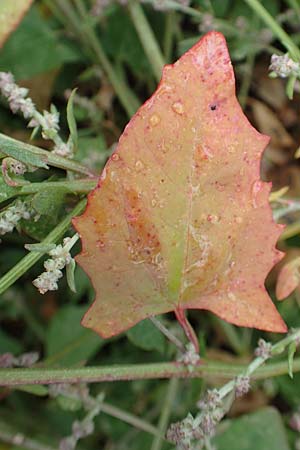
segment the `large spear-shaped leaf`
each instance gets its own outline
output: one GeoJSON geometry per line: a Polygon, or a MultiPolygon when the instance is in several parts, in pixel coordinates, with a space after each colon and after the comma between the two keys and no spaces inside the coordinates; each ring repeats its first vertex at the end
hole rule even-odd
{"type": "Polygon", "coordinates": [[[206,35],[173,65],[164,67],[162,80],[156,92],[139,110],[125,129],[116,151],[107,163],[96,189],[90,194],[87,210],[73,222],[81,236],[83,249],[77,259],[91,279],[96,291],[96,300],[83,319],[83,325],[93,329],[105,337],[117,334],[149,316],[174,311],[180,321],[184,309],[205,309],[234,324],[278,332],[286,332],[286,327],[265,289],[264,281],[271,268],[280,258],[280,252],[274,248],[281,228],[273,222],[268,200],[270,185],[261,181],[259,176],[261,155],[268,141],[268,137],[261,135],[249,123],[236,100],[234,75],[224,37],[220,33],[212,32],[206,35]]]}

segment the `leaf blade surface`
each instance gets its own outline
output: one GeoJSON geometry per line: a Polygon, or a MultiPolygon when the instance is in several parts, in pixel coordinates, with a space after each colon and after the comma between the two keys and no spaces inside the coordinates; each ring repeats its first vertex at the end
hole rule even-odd
{"type": "Polygon", "coordinates": [[[270,185],[261,181],[259,175],[261,154],[270,139],[254,130],[244,115],[235,97],[235,80],[225,40],[219,32],[209,32],[173,65],[164,67],[162,80],[156,92],[139,110],[131,120],[120,139],[117,149],[108,162],[97,187],[90,195],[87,210],[73,222],[82,238],[83,250],[77,259],[92,280],[96,293],[96,300],[83,319],[83,325],[92,328],[105,337],[117,334],[148,316],[191,308],[210,310],[229,322],[239,325],[280,332],[286,331],[286,327],[265,290],[264,281],[269,271],[282,255],[274,247],[281,230],[273,221],[268,201],[270,185]]]}

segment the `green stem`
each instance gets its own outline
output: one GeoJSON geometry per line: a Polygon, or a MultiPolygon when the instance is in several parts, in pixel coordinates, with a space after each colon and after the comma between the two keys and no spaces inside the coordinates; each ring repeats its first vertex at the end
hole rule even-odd
{"type": "Polygon", "coordinates": [[[282,241],[283,241],[292,237],[295,236],[300,233],[300,221],[298,221],[291,224],[286,226],[286,227],[283,231],[278,240],[279,242],[282,241]]]}
{"type": "Polygon", "coordinates": [[[245,72],[243,77],[242,80],[238,98],[241,105],[243,109],[244,109],[247,103],[248,94],[251,86],[252,75],[255,59],[255,52],[250,52],[247,56],[245,72]]]}
{"type": "MultiPolygon", "coordinates": [[[[7,289],[25,273],[42,257],[45,252],[30,252],[9,271],[0,279],[0,295],[7,289]]],[[[68,229],[70,225],[71,221],[73,217],[78,215],[84,210],[86,203],[86,199],[80,201],[72,211],[72,212],[67,215],[49,234],[41,243],[41,245],[45,245],[57,242],[65,233],[68,229]]]]}
{"type": "Polygon", "coordinates": [[[155,427],[149,423],[139,418],[138,417],[118,408],[112,405],[102,402],[101,407],[101,411],[111,416],[119,419],[141,430],[153,435],[158,439],[164,440],[163,434],[155,427]]]}
{"type": "Polygon", "coordinates": [[[296,61],[300,60],[300,50],[295,44],[289,36],[265,8],[262,3],[258,0],[244,0],[270,29],[286,48],[290,54],[291,57],[296,61]]]}
{"type": "Polygon", "coordinates": [[[163,437],[165,434],[168,424],[171,413],[172,408],[175,398],[179,383],[179,379],[171,379],[168,384],[166,396],[164,400],[161,415],[159,421],[158,427],[160,431],[160,435],[156,436],[152,443],[151,450],[161,450],[163,443],[163,437]]]}
{"type": "Polygon", "coordinates": [[[126,111],[129,118],[135,113],[139,106],[139,103],[135,96],[133,96],[125,82],[118,76],[106,55],[98,38],[93,27],[89,24],[89,18],[82,2],[75,0],[83,23],[80,23],[80,29],[82,29],[95,56],[95,58],[103,68],[117,95],[121,103],[126,111]]]}
{"type": "Polygon", "coordinates": [[[175,11],[170,11],[166,16],[165,32],[164,33],[163,48],[164,58],[167,63],[169,63],[171,59],[172,52],[172,48],[174,32],[174,27],[176,23],[176,15],[175,11]]]}
{"type": "Polygon", "coordinates": [[[97,179],[93,179],[89,178],[90,179],[84,179],[68,181],[40,182],[32,183],[22,186],[19,190],[17,187],[15,196],[32,194],[43,191],[46,191],[50,189],[64,189],[70,193],[83,194],[89,193],[93,189],[97,186],[97,179]]]}
{"type": "MultiPolygon", "coordinates": [[[[203,15],[204,14],[194,8],[187,6],[185,6],[178,2],[173,0],[164,0],[164,5],[167,9],[172,10],[179,11],[196,18],[202,19],[203,15]]],[[[144,0],[145,3],[148,3],[153,4],[155,0],[144,0]]]]}
{"type": "Polygon", "coordinates": [[[164,59],[160,48],[158,44],[154,34],[144,13],[143,9],[138,0],[130,0],[128,4],[129,12],[145,52],[152,67],[155,76],[158,83],[161,79],[164,63],[164,59]]]}
{"type": "Polygon", "coordinates": [[[174,311],[177,319],[179,323],[183,329],[188,339],[193,345],[196,353],[199,353],[199,344],[197,336],[193,328],[189,322],[186,315],[186,311],[180,307],[176,307],[178,308],[174,311]]]}
{"type": "MultiPolygon", "coordinates": [[[[278,355],[284,351],[287,346],[293,342],[297,342],[300,337],[300,331],[299,329],[289,335],[272,346],[271,351],[269,357],[278,355]]],[[[262,356],[258,356],[251,361],[251,363],[238,375],[249,377],[261,367],[265,364],[266,359],[262,356]]],[[[223,398],[227,396],[231,392],[235,389],[236,382],[235,378],[224,385],[219,391],[220,397],[223,398]]]]}
{"type": "MultiPolygon", "coordinates": [[[[78,382],[95,383],[110,381],[128,381],[146,379],[190,378],[205,378],[232,379],[244,371],[249,365],[235,364],[227,364],[217,361],[211,361],[202,359],[202,364],[195,366],[191,370],[183,365],[178,363],[172,362],[145,364],[140,364],[100,367],[62,368],[49,369],[32,368],[26,369],[19,368],[11,369],[0,369],[0,386],[13,386],[37,384],[78,383],[78,382]]],[[[254,379],[263,379],[282,375],[288,373],[288,366],[286,361],[279,361],[281,362],[270,363],[265,366],[258,369],[252,377],[254,379]]],[[[300,357],[294,359],[293,370],[295,373],[300,371],[300,357]]]]}
{"type": "Polygon", "coordinates": [[[174,334],[170,332],[170,330],[163,325],[164,324],[154,317],[150,317],[149,319],[158,330],[171,342],[177,347],[180,352],[185,353],[186,349],[184,345],[174,334]]]}
{"type": "Polygon", "coordinates": [[[45,327],[38,321],[31,308],[31,306],[28,301],[27,303],[24,298],[20,298],[16,303],[20,310],[26,324],[26,327],[31,330],[36,337],[37,338],[42,342],[44,342],[46,335],[45,327]]]}
{"type": "Polygon", "coordinates": [[[246,350],[244,343],[239,334],[237,328],[236,328],[231,324],[221,319],[220,319],[216,316],[212,316],[212,321],[219,329],[220,327],[222,331],[226,337],[228,342],[232,348],[238,355],[242,355],[245,354],[245,350],[246,350]]]}

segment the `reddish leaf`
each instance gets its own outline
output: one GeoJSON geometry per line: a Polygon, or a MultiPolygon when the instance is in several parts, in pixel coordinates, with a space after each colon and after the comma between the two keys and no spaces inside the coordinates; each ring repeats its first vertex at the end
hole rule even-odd
{"type": "Polygon", "coordinates": [[[288,262],[284,265],[280,271],[277,279],[276,288],[276,296],[278,300],[282,300],[287,297],[299,286],[300,280],[300,275],[299,271],[300,265],[300,257],[292,260],[288,262]]]}
{"type": "Polygon", "coordinates": [[[268,200],[270,186],[259,179],[260,156],[268,141],[268,137],[261,135],[249,123],[236,100],[234,76],[224,37],[220,33],[212,32],[206,35],[174,65],[165,67],[162,80],[156,92],[138,111],[124,131],[117,149],[108,162],[97,187],[90,195],[86,212],[73,221],[82,238],[83,250],[77,259],[91,279],[96,291],[96,300],[85,316],[82,323],[105,337],[117,334],[149,316],[174,311],[180,319],[183,309],[192,308],[209,310],[222,318],[237,325],[285,333],[286,327],[264,288],[265,277],[281,256],[275,245],[281,228],[273,222],[268,200]]]}

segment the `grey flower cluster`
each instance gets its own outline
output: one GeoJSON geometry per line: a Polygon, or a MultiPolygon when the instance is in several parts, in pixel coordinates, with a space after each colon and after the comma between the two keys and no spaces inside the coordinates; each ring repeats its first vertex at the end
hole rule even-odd
{"type": "Polygon", "coordinates": [[[57,155],[69,158],[73,157],[73,144],[70,139],[68,143],[64,143],[58,134],[59,128],[59,114],[54,105],[51,105],[51,111],[43,111],[43,114],[37,111],[33,102],[28,96],[28,89],[19,86],[15,83],[15,79],[11,73],[0,72],[0,93],[7,99],[9,106],[13,113],[21,113],[25,119],[29,119],[28,127],[38,129],[40,126],[43,138],[53,140],[55,144],[53,151],[57,155]]]}
{"type": "Polygon", "coordinates": [[[0,235],[3,235],[9,232],[12,232],[17,225],[21,219],[27,220],[31,218],[33,213],[28,208],[25,202],[18,200],[12,205],[8,207],[4,212],[0,214],[0,235]]]}
{"type": "Polygon", "coordinates": [[[279,55],[273,54],[271,57],[271,63],[269,67],[269,70],[274,72],[277,76],[282,78],[286,78],[292,75],[299,76],[300,76],[300,66],[299,62],[296,62],[291,59],[288,54],[283,55],[279,55]]]}
{"type": "Polygon", "coordinates": [[[0,356],[0,368],[24,367],[29,367],[36,363],[40,357],[39,353],[35,352],[29,352],[27,353],[21,354],[20,356],[16,357],[11,353],[5,353],[1,355],[0,356]]]}
{"type": "Polygon", "coordinates": [[[8,101],[10,108],[13,113],[21,112],[26,119],[32,118],[36,110],[34,104],[30,98],[26,98],[28,94],[28,89],[19,87],[15,82],[13,75],[10,73],[0,72],[0,90],[2,94],[8,101]]]}
{"type": "Polygon", "coordinates": [[[53,291],[58,289],[58,280],[63,276],[62,269],[71,262],[72,258],[70,254],[70,242],[75,239],[71,238],[65,238],[62,245],[58,245],[48,253],[52,257],[44,262],[44,267],[46,270],[33,281],[33,285],[38,289],[41,294],[45,294],[47,291],[53,291]]]}

